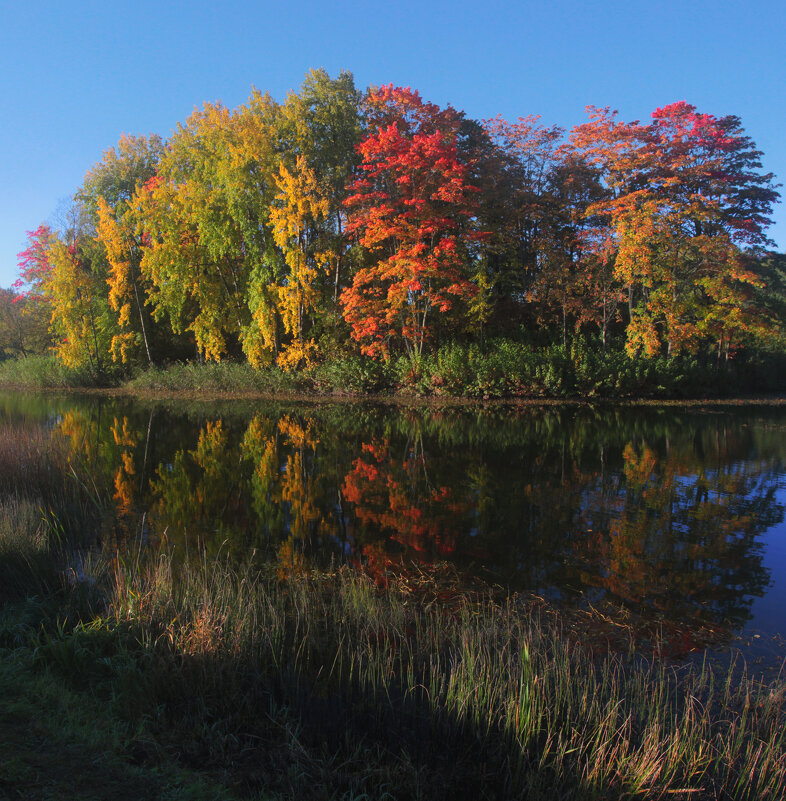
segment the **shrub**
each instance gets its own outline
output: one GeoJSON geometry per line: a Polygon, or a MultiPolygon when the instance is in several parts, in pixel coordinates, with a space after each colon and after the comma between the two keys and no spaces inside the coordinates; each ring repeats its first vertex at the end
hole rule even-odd
{"type": "Polygon", "coordinates": [[[357,356],[337,358],[311,368],[308,375],[316,391],[377,392],[389,388],[391,384],[390,368],[384,363],[368,358],[357,356]]]}
{"type": "Polygon", "coordinates": [[[120,377],[116,370],[108,370],[97,374],[89,366],[67,367],[53,355],[39,355],[10,360],[0,363],[0,386],[31,389],[81,388],[111,385],[117,383],[120,377]]]}

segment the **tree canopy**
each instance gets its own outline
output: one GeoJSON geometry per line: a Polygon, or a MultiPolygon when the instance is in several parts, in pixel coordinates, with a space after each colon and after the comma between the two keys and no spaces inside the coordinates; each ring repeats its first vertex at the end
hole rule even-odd
{"type": "MultiPolygon", "coordinates": [[[[257,90],[236,110],[214,102],[195,110],[170,136],[123,136],[88,172],[74,196],[73,225],[40,226],[28,233],[29,246],[19,254],[18,290],[29,320],[47,318],[56,353],[71,364],[157,363],[189,353],[201,359],[247,358],[255,367],[304,368],[339,354],[387,360],[403,355],[415,361],[445,341],[480,342],[490,336],[566,344],[571,331],[596,337],[604,350],[611,341],[637,359],[689,353],[722,356],[781,334],[780,285],[767,293],[775,256],[767,232],[779,187],[762,166],[762,155],[735,115],[713,116],[682,100],[654,110],[648,122],[623,121],[613,109],[588,107],[588,120],[569,131],[543,124],[535,115],[475,122],[458,110],[425,101],[416,90],[389,85],[359,91],[348,71],[333,79],[323,70],[313,70],[282,103],[257,90]]],[[[21,352],[19,305],[5,320],[21,352]]],[[[28,338],[43,348],[45,336],[28,338]]]]}

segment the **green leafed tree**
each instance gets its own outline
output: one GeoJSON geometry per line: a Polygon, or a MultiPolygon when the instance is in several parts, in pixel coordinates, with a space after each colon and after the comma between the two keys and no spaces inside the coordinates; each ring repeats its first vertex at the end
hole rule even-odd
{"type": "Polygon", "coordinates": [[[275,189],[276,141],[279,107],[270,97],[255,92],[248,104],[233,112],[220,104],[207,104],[176,129],[160,162],[155,176],[138,191],[139,231],[146,241],[140,269],[151,285],[150,298],[156,318],[168,317],[175,331],[188,330],[193,334],[198,351],[206,358],[218,360],[237,351],[241,340],[247,349],[270,324],[259,296],[251,304],[250,280],[268,283],[272,276],[267,255],[272,245],[267,227],[269,201],[275,189]]]}

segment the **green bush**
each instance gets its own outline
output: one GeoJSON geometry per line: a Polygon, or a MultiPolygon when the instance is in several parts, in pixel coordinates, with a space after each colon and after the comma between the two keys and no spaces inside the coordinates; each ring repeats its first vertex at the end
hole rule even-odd
{"type": "Polygon", "coordinates": [[[311,368],[308,374],[313,386],[317,391],[348,392],[378,392],[390,387],[391,383],[390,368],[384,363],[366,357],[350,356],[329,361],[311,368]]]}
{"type": "Polygon", "coordinates": [[[30,389],[57,389],[105,386],[117,383],[119,375],[114,369],[97,373],[88,366],[67,367],[53,355],[38,355],[4,361],[0,363],[0,386],[30,389]]]}
{"type": "Polygon", "coordinates": [[[769,373],[760,365],[743,362],[734,366],[707,364],[692,356],[631,358],[618,345],[604,350],[599,340],[576,336],[568,345],[554,344],[535,348],[527,344],[503,339],[489,341],[483,350],[476,344],[449,343],[418,359],[402,357],[392,363],[390,373],[395,387],[418,394],[477,398],[532,397],[571,397],[594,398],[635,397],[677,397],[721,395],[767,385],[761,378],[769,373]]]}

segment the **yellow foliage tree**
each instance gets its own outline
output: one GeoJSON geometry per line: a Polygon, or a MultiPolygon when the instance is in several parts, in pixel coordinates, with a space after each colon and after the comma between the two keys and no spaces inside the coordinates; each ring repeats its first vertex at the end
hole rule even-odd
{"type": "Polygon", "coordinates": [[[265,316],[249,299],[264,298],[263,286],[271,281],[264,272],[267,208],[275,187],[273,173],[277,160],[274,153],[278,105],[268,97],[254,93],[249,104],[232,112],[220,104],[206,104],[175,131],[154,178],[139,191],[140,227],[146,242],[141,268],[151,283],[150,300],[157,318],[167,314],[176,333],[184,328],[193,332],[198,350],[208,359],[219,360],[239,342],[253,349],[261,331],[269,327],[265,316]]]}
{"type": "Polygon", "coordinates": [[[278,306],[285,332],[292,338],[278,356],[278,364],[286,368],[296,368],[303,363],[310,364],[316,351],[316,341],[305,338],[306,320],[309,312],[318,308],[320,297],[320,275],[329,276],[338,255],[322,242],[320,223],[327,219],[329,212],[329,200],[319,185],[314,171],[307,166],[304,158],[298,155],[295,170],[290,172],[282,163],[276,181],[279,191],[270,213],[274,240],[283,253],[288,269],[286,281],[277,285],[278,306]]]}
{"type": "Polygon", "coordinates": [[[142,241],[136,230],[138,210],[134,200],[139,188],[154,176],[164,148],[160,136],[133,136],[123,135],[116,146],[105,151],[102,158],[87,174],[76,196],[86,209],[95,228],[95,239],[103,249],[108,265],[106,279],[109,289],[107,300],[111,311],[115,313],[117,331],[112,338],[111,353],[113,360],[125,363],[132,359],[141,358],[149,363],[153,362],[151,341],[159,338],[145,305],[147,286],[141,274],[142,241]]]}
{"type": "Polygon", "coordinates": [[[98,373],[102,370],[104,354],[108,352],[112,329],[106,318],[100,277],[94,272],[89,257],[82,253],[78,243],[67,244],[61,237],[56,235],[51,238],[48,252],[52,268],[45,287],[45,292],[50,302],[52,327],[56,334],[55,351],[62,362],[69,366],[88,365],[93,372],[98,373]]]}
{"type": "MultiPolygon", "coordinates": [[[[113,360],[126,363],[136,343],[136,337],[131,327],[132,302],[135,296],[138,303],[138,287],[134,273],[133,257],[129,247],[126,232],[103,197],[98,198],[97,238],[104,243],[109,264],[109,270],[107,281],[109,289],[108,298],[110,308],[118,314],[117,323],[120,330],[113,336],[110,347],[113,360]]],[[[143,320],[142,325],[143,339],[148,362],[152,362],[143,320]]]]}

